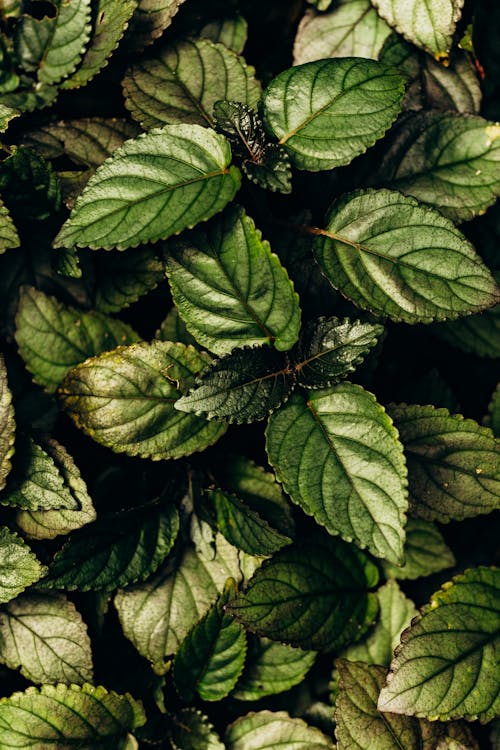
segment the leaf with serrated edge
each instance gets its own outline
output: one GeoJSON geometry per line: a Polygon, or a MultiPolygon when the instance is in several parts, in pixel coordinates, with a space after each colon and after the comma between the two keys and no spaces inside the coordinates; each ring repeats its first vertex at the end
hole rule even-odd
{"type": "Polygon", "coordinates": [[[207,23],[202,27],[198,33],[198,38],[205,38],[209,39],[213,42],[219,42],[238,54],[242,53],[247,40],[248,30],[248,25],[246,19],[240,15],[236,15],[230,17],[218,19],[207,23]]]}
{"type": "Polygon", "coordinates": [[[301,682],[316,660],[316,653],[269,640],[251,635],[248,642],[248,655],[244,671],[231,695],[238,700],[245,701],[251,701],[258,700],[264,696],[280,693],[290,689],[301,682]]]}
{"type": "Polygon", "coordinates": [[[173,18],[181,5],[185,0],[139,0],[137,8],[133,16],[130,30],[126,41],[128,46],[136,50],[141,50],[145,46],[152,43],[170,26],[173,18]]]}
{"type": "Polygon", "coordinates": [[[153,574],[171,550],[179,529],[179,517],[175,506],[169,505],[162,509],[153,505],[147,508],[132,509],[113,516],[102,518],[75,533],[55,556],[49,567],[45,585],[50,588],[85,591],[92,590],[111,590],[144,580],[153,574]]]}
{"type": "Polygon", "coordinates": [[[95,23],[91,39],[83,56],[80,66],[76,72],[63,82],[62,89],[69,89],[77,88],[86,84],[104,67],[108,64],[109,58],[117,47],[127,28],[130,20],[137,7],[137,0],[98,0],[95,15],[95,23]]]}
{"type": "Polygon", "coordinates": [[[455,565],[455,558],[452,552],[445,542],[439,529],[433,523],[420,519],[410,517],[406,525],[406,539],[404,549],[405,564],[399,567],[385,561],[382,563],[386,576],[402,580],[411,580],[430,575],[455,565]]]}
{"type": "Polygon", "coordinates": [[[40,579],[45,574],[45,569],[25,542],[15,533],[5,527],[0,527],[0,603],[8,602],[16,597],[26,588],[40,579]]]}
{"type": "Polygon", "coordinates": [[[176,653],[180,645],[193,626],[206,612],[222,590],[227,579],[231,577],[239,581],[241,577],[237,550],[226,542],[220,534],[216,536],[216,553],[212,559],[205,558],[191,547],[187,547],[181,559],[166,566],[153,578],[146,583],[134,586],[119,592],[115,598],[115,604],[124,634],[141,654],[151,662],[154,670],[159,674],[164,674],[170,657],[176,653]],[[182,607],[177,606],[182,600],[182,607]]]}
{"type": "Polygon", "coordinates": [[[339,0],[328,14],[319,14],[311,10],[307,11],[299,25],[294,43],[294,65],[326,58],[337,58],[349,56],[376,59],[384,42],[391,32],[390,26],[379,16],[369,0],[339,0]]]}
{"type": "Polygon", "coordinates": [[[11,458],[14,453],[15,434],[16,426],[12,401],[12,396],[8,385],[7,372],[3,356],[0,352],[0,491],[5,487],[6,480],[11,470],[11,458]]]}
{"type": "Polygon", "coordinates": [[[337,649],[363,634],[373,621],[378,607],[375,594],[368,593],[368,589],[376,584],[378,577],[377,569],[363,553],[339,540],[326,535],[285,547],[259,567],[243,592],[228,605],[227,609],[252,632],[306,649],[325,650],[337,649]]]}
{"type": "Polygon", "coordinates": [[[300,310],[296,293],[286,271],[253,222],[240,207],[232,207],[203,229],[184,236],[179,242],[171,243],[165,255],[165,267],[170,283],[175,304],[189,331],[201,344],[220,356],[239,346],[253,346],[270,342],[279,350],[288,350],[297,340],[300,327],[300,310]]]}
{"type": "Polygon", "coordinates": [[[344,58],[315,61],[291,68],[276,76],[263,94],[263,108],[266,125],[288,152],[292,161],[296,167],[313,171],[324,170],[348,164],[383,136],[398,115],[404,92],[403,79],[393,70],[375,61],[359,58],[344,58]]]}
{"type": "Polygon", "coordinates": [[[430,406],[403,405],[391,405],[388,409],[399,431],[407,459],[412,514],[427,520],[437,520],[444,523],[454,520],[460,520],[491,512],[500,507],[500,443],[488,429],[458,414],[450,414],[447,409],[430,406]]]}
{"type": "Polygon", "coordinates": [[[94,293],[96,308],[102,312],[113,313],[130,306],[144,295],[154,289],[164,278],[164,271],[163,264],[157,256],[153,248],[147,247],[139,247],[132,253],[109,252],[94,255],[95,289],[94,293]]]}
{"type": "Polygon", "coordinates": [[[47,392],[54,392],[72,367],[97,354],[114,349],[119,345],[133,344],[139,337],[127,324],[95,311],[83,312],[71,307],[67,307],[55,299],[32,287],[22,287],[16,321],[16,341],[27,368],[32,374],[35,382],[43,386],[47,392]]]}
{"type": "Polygon", "coordinates": [[[54,247],[71,246],[111,249],[125,249],[146,242],[153,242],[164,239],[211,217],[233,199],[240,185],[240,174],[236,167],[230,167],[231,154],[229,146],[223,137],[206,128],[191,124],[178,124],[156,129],[128,141],[114,152],[97,170],[78,199],[71,214],[54,241],[54,247]]]}
{"type": "Polygon", "coordinates": [[[269,413],[277,408],[285,401],[293,388],[294,382],[288,371],[287,361],[282,354],[268,348],[267,347],[236,349],[224,357],[213,362],[198,379],[195,387],[175,403],[175,408],[183,412],[191,412],[199,416],[240,424],[264,419],[269,413]]]}
{"type": "Polygon", "coordinates": [[[310,392],[308,401],[301,395],[295,395],[279,410],[271,415],[266,432],[266,446],[270,462],[293,501],[331,533],[369,549],[374,555],[401,564],[403,554],[405,514],[408,506],[406,472],[402,446],[391,420],[372,394],[352,383],[342,383],[327,390],[310,392]]]}
{"type": "Polygon", "coordinates": [[[398,645],[401,632],[410,625],[413,618],[418,614],[415,606],[412,601],[405,596],[394,580],[390,580],[376,592],[379,603],[379,618],[375,626],[361,642],[349,646],[342,654],[343,658],[353,661],[361,661],[371,664],[376,664],[388,667],[391,661],[395,647],[398,645]]]}
{"type": "Polygon", "coordinates": [[[0,254],[4,253],[5,250],[18,247],[20,243],[18,233],[7,209],[0,198],[0,254]]]}
{"type": "Polygon", "coordinates": [[[380,710],[445,721],[456,718],[477,719],[486,722],[498,715],[500,708],[500,695],[497,688],[500,621],[500,569],[479,567],[458,576],[431,597],[430,603],[423,608],[421,615],[403,635],[384,688],[381,692],[378,704],[380,710]]]}
{"type": "Polygon", "coordinates": [[[207,421],[193,415],[180,412],[173,407],[181,394],[193,384],[195,376],[209,362],[209,357],[179,343],[154,341],[121,347],[88,360],[69,372],[58,391],[64,407],[79,428],[99,443],[115,451],[159,460],[169,458],[178,458],[204,449],[218,440],[226,429],[225,425],[207,421]]]}
{"type": "Polygon", "coordinates": [[[224,745],[221,741],[213,726],[205,715],[193,708],[184,708],[171,717],[171,727],[169,737],[173,750],[226,750],[224,745]]]}
{"type": "Polygon", "coordinates": [[[464,0],[434,0],[430,3],[426,0],[406,0],[402,3],[397,0],[371,0],[381,16],[395,29],[413,43],[424,49],[437,59],[448,58],[451,46],[456,24],[460,17],[464,0]]]}
{"type": "Polygon", "coordinates": [[[127,694],[121,695],[99,686],[86,685],[44,685],[39,689],[30,686],[24,693],[18,692],[0,700],[0,746],[4,748],[29,747],[41,750],[58,747],[66,749],[74,747],[80,750],[89,750],[102,746],[106,748],[117,747],[117,743],[126,736],[127,732],[144,724],[146,719],[142,705],[127,694]]]}
{"type": "Polygon", "coordinates": [[[44,593],[44,594],[24,594],[2,607],[0,611],[0,661],[11,669],[19,669],[26,678],[35,683],[53,683],[80,684],[93,680],[91,647],[85,624],[75,606],[61,594],[44,593]]]}
{"type": "Polygon", "coordinates": [[[333,285],[362,308],[409,324],[456,318],[491,306],[499,299],[500,293],[493,277],[464,235],[447,219],[433,209],[395,191],[383,190],[369,190],[345,195],[330,211],[326,230],[317,230],[318,235],[314,243],[314,252],[322,270],[333,285]]]}
{"type": "Polygon", "coordinates": [[[174,123],[195,123],[199,125],[213,127],[213,104],[219,100],[237,100],[256,108],[261,92],[261,86],[254,76],[254,69],[246,65],[245,60],[223,45],[204,39],[191,40],[187,39],[158,50],[153,57],[144,59],[128,70],[123,81],[125,104],[135,120],[145,129],[174,123]]]}
{"type": "Polygon", "coordinates": [[[258,711],[239,718],[226,729],[225,742],[228,750],[267,750],[285,748],[289,749],[303,747],[309,750],[334,750],[334,744],[325,734],[315,727],[308,726],[302,719],[290,717],[288,713],[284,712],[258,711]]]}

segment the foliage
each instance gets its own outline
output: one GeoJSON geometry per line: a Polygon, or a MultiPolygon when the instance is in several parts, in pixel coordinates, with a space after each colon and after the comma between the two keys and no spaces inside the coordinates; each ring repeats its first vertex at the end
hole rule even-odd
{"type": "Polygon", "coordinates": [[[500,15],[493,1],[464,0],[7,0],[0,6],[0,747],[64,750],[299,750],[487,750],[498,746],[500,609],[497,526],[500,496],[499,271],[500,124],[495,123],[500,15]]]}

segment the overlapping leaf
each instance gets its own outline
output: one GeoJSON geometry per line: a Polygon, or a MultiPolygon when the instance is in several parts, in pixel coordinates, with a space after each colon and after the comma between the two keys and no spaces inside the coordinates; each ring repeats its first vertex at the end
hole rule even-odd
{"type": "Polygon", "coordinates": [[[307,401],[300,395],[293,396],[281,409],[271,415],[267,430],[267,449],[270,461],[291,499],[329,531],[370,550],[373,554],[396,563],[402,562],[405,515],[407,506],[406,471],[401,444],[390,419],[373,395],[356,385],[343,383],[328,390],[311,392],[307,401]]]}
{"type": "Polygon", "coordinates": [[[394,191],[382,190],[371,190],[348,194],[331,209],[326,230],[319,231],[314,246],[316,256],[321,267],[333,285],[360,306],[398,321],[413,323],[455,318],[493,305],[498,298],[499,291],[494,279],[469,242],[454,226],[451,222],[432,209],[394,191]]]}
{"type": "Polygon", "coordinates": [[[94,262],[95,284],[95,304],[97,309],[106,313],[113,313],[130,306],[142,296],[156,287],[164,277],[164,266],[152,248],[146,246],[138,248],[132,253],[117,253],[95,254],[94,262]]]}
{"type": "Polygon", "coordinates": [[[207,717],[197,710],[193,708],[184,708],[175,714],[172,720],[169,737],[173,750],[226,750],[217,733],[207,717]]]}
{"type": "Polygon", "coordinates": [[[0,254],[8,249],[18,247],[19,245],[19,237],[16,229],[8,211],[0,198],[0,254]]]}
{"type": "Polygon", "coordinates": [[[23,590],[40,579],[46,571],[29,547],[17,534],[2,526],[0,530],[0,603],[4,603],[16,598],[23,590]]]}
{"type": "Polygon", "coordinates": [[[129,69],[123,81],[125,103],[132,115],[145,129],[166,124],[185,123],[195,123],[199,125],[213,127],[213,105],[218,100],[236,100],[255,108],[261,93],[260,85],[254,76],[254,70],[248,66],[242,58],[222,44],[205,39],[185,40],[161,49],[153,57],[143,60],[129,69]]]}
{"type": "Polygon", "coordinates": [[[357,58],[345,58],[315,61],[288,69],[275,77],[263,94],[263,108],[266,125],[288,152],[292,161],[298,168],[315,171],[328,169],[347,164],[382,137],[398,114],[404,91],[403,79],[392,69],[374,61],[357,58]]]}
{"type": "Polygon", "coordinates": [[[91,646],[86,626],[75,607],[62,594],[25,594],[6,604],[0,611],[0,661],[11,669],[19,669],[26,678],[35,683],[66,683],[81,684],[92,680],[93,676],[91,646]]]}
{"type": "Polygon", "coordinates": [[[386,575],[401,580],[424,577],[455,565],[455,558],[452,551],[446,544],[440,531],[433,523],[417,518],[410,517],[406,525],[406,539],[404,549],[405,564],[400,567],[384,561],[383,565],[386,575]]]}
{"type": "Polygon", "coordinates": [[[412,513],[427,520],[437,520],[444,523],[454,520],[462,520],[500,508],[500,444],[489,429],[459,415],[430,406],[393,405],[389,410],[399,431],[407,459],[412,507],[412,513]]]}
{"type": "Polygon", "coordinates": [[[55,240],[55,246],[73,246],[110,249],[114,248],[123,249],[147,242],[166,238],[211,217],[222,209],[233,198],[239,187],[240,175],[236,167],[229,167],[231,156],[229,146],[223,137],[201,126],[181,124],[154,130],[128,141],[100,166],[78,199],[74,209],[55,240]]]}
{"type": "Polygon", "coordinates": [[[11,469],[11,458],[14,452],[15,432],[16,427],[12,402],[12,396],[9,387],[7,377],[7,372],[3,355],[0,354],[0,490],[4,488],[6,481],[11,469]]]}
{"type": "Polygon", "coordinates": [[[60,185],[57,175],[49,164],[32,150],[21,146],[15,149],[11,155],[0,164],[0,192],[15,222],[24,226],[31,221],[39,221],[47,218],[60,209],[61,203],[61,192],[60,185]]]}
{"type": "Polygon", "coordinates": [[[481,357],[494,358],[500,358],[500,303],[481,313],[457,320],[435,325],[433,331],[440,338],[463,351],[472,353],[481,357]]]}
{"type": "Polygon", "coordinates": [[[174,305],[169,312],[161,324],[154,337],[163,341],[170,341],[183,343],[187,345],[197,346],[197,342],[187,330],[185,323],[179,315],[177,309],[174,305]]]}
{"type": "Polygon", "coordinates": [[[197,35],[201,38],[206,38],[215,43],[221,43],[237,54],[242,54],[247,39],[248,31],[248,24],[245,18],[239,14],[225,18],[218,19],[209,22],[202,27],[197,35]]]}
{"type": "Polygon", "coordinates": [[[258,711],[239,718],[229,726],[226,732],[225,740],[228,750],[270,750],[284,747],[293,748],[306,747],[310,750],[334,750],[333,742],[317,728],[309,726],[301,719],[291,717],[285,712],[258,711]]]}
{"type": "Polygon", "coordinates": [[[498,438],[500,438],[500,383],[495,390],[492,397],[489,407],[488,421],[487,422],[491,429],[494,435],[498,438]]]}
{"type": "Polygon", "coordinates": [[[141,49],[158,38],[171,23],[180,6],[185,0],[138,0],[138,5],[133,17],[130,32],[128,36],[127,42],[132,45],[134,49],[141,49]]]}

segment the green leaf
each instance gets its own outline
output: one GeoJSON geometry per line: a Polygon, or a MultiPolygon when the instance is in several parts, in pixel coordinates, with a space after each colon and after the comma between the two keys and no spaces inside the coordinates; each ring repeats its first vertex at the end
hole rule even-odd
{"type": "Polygon", "coordinates": [[[179,124],[155,130],[128,141],[100,166],[77,201],[74,209],[55,240],[55,246],[72,246],[110,249],[134,247],[141,243],[164,239],[209,218],[222,209],[235,195],[241,183],[238,169],[229,166],[231,156],[229,146],[222,136],[200,126],[179,124]]]}
{"type": "Polygon", "coordinates": [[[321,11],[325,11],[328,10],[332,2],[332,0],[306,0],[308,1],[310,5],[312,5],[321,11]]]}
{"type": "Polygon", "coordinates": [[[372,394],[352,383],[342,383],[328,390],[310,392],[308,401],[301,395],[294,396],[279,410],[270,417],[266,435],[269,460],[293,501],[329,531],[370,550],[374,554],[397,564],[402,562],[405,516],[407,507],[406,472],[402,448],[391,420],[372,394]]]}
{"type": "Polygon", "coordinates": [[[378,576],[377,569],[363,553],[339,540],[321,536],[295,543],[279,551],[258,568],[244,591],[228,605],[227,610],[253,632],[277,640],[308,649],[323,650],[337,649],[363,634],[373,621],[377,611],[376,597],[367,590],[376,584],[378,576]]]}
{"type": "Polygon", "coordinates": [[[199,711],[193,708],[185,708],[177,712],[172,719],[172,726],[170,732],[170,739],[173,750],[225,750],[225,747],[206,716],[199,711]]]}
{"type": "Polygon", "coordinates": [[[212,114],[214,102],[225,99],[237,100],[254,107],[258,104],[261,92],[260,84],[254,77],[254,69],[246,65],[245,60],[222,44],[217,44],[207,39],[191,40],[187,39],[162,48],[152,57],[144,59],[128,70],[123,81],[125,105],[135,119],[146,129],[166,124],[191,123],[211,127],[215,126],[212,114]]]}
{"type": "Polygon", "coordinates": [[[45,573],[45,569],[28,546],[17,534],[2,526],[0,530],[0,603],[4,603],[16,598],[22,591],[40,579],[45,573]]]}
{"type": "Polygon", "coordinates": [[[401,3],[396,0],[372,0],[373,4],[384,19],[397,31],[407,39],[428,52],[437,59],[447,58],[449,54],[456,24],[460,17],[464,0],[433,0],[432,4],[424,0],[411,0],[401,3]]]}
{"type": "Polygon", "coordinates": [[[276,76],[263,94],[263,108],[266,125],[285,147],[295,167],[314,171],[330,169],[347,164],[381,138],[397,116],[404,93],[403,79],[392,69],[374,61],[357,58],[346,58],[315,61],[288,69],[276,76]]]}
{"type": "Polygon", "coordinates": [[[6,480],[11,470],[11,458],[14,453],[15,432],[16,426],[12,401],[12,396],[8,385],[7,372],[3,356],[0,352],[0,491],[5,487],[6,480]]]}
{"type": "Polygon", "coordinates": [[[193,336],[188,332],[185,324],[181,317],[179,316],[177,308],[173,306],[161,324],[155,335],[156,338],[162,341],[170,341],[183,343],[187,345],[192,345],[196,347],[197,343],[193,336]]]}
{"type": "Polygon", "coordinates": [[[498,165],[500,158],[500,126],[479,117],[450,112],[422,112],[407,118],[401,125],[382,162],[381,173],[385,182],[392,188],[431,204],[454,221],[468,220],[483,212],[492,204],[500,193],[500,181],[498,165]]]}
{"type": "Polygon", "coordinates": [[[150,44],[164,32],[170,25],[181,4],[185,1],[183,0],[139,0],[137,8],[132,18],[132,22],[127,41],[131,45],[134,50],[140,50],[145,46],[150,44]]]}
{"type": "Polygon", "coordinates": [[[333,385],[355,369],[363,360],[368,351],[377,344],[377,339],[383,332],[382,326],[362,322],[358,320],[333,318],[321,318],[305,330],[294,354],[294,367],[298,383],[307,388],[323,388],[333,385]]]}
{"type": "Polygon", "coordinates": [[[430,522],[416,518],[409,518],[406,527],[406,540],[404,548],[405,563],[401,568],[384,561],[383,566],[386,576],[402,580],[411,580],[430,575],[455,565],[455,558],[452,552],[446,544],[438,528],[430,522]]]}
{"type": "Polygon", "coordinates": [[[319,230],[314,246],[318,262],[331,283],[359,306],[397,321],[412,323],[455,318],[494,305],[500,293],[494,279],[469,242],[450,221],[436,211],[394,191],[382,190],[370,190],[347,194],[330,211],[326,230],[319,230]]]}
{"type": "Polygon", "coordinates": [[[164,277],[164,269],[163,264],[156,255],[154,249],[146,246],[137,248],[133,253],[110,252],[103,254],[95,254],[94,261],[95,285],[95,304],[98,310],[107,313],[113,313],[130,306],[148,292],[154,289],[164,277]]]}
{"type": "Polygon", "coordinates": [[[162,509],[153,505],[149,507],[133,509],[104,517],[76,532],[55,556],[49,567],[45,585],[50,588],[85,591],[98,590],[110,591],[145,579],[152,575],[170,552],[179,530],[179,517],[175,506],[169,505],[162,509]]]}
{"type": "Polygon", "coordinates": [[[317,728],[309,726],[299,718],[292,718],[285,712],[258,711],[239,718],[229,726],[226,732],[225,740],[228,750],[268,750],[282,748],[307,748],[307,750],[334,750],[334,743],[317,728]]]}
{"type": "Polygon", "coordinates": [[[4,133],[7,129],[11,120],[15,119],[16,117],[20,116],[20,112],[14,108],[7,106],[3,103],[0,103],[0,132],[4,133]]]}
{"type": "Polygon", "coordinates": [[[0,253],[1,255],[5,250],[18,247],[20,243],[18,234],[16,228],[8,211],[0,198],[0,253]]]}
{"type": "Polygon", "coordinates": [[[481,357],[500,358],[500,303],[493,307],[480,313],[456,321],[452,321],[441,324],[436,324],[433,328],[433,332],[441,339],[463,351],[472,353],[481,357]]]}
{"type": "Polygon", "coordinates": [[[410,406],[404,405],[391,405],[389,411],[399,431],[407,459],[412,507],[411,512],[418,517],[447,523],[451,520],[461,520],[490,512],[500,507],[500,442],[496,440],[490,430],[458,414],[451,414],[445,409],[440,409],[430,406],[410,406]]]}
{"type": "Polygon", "coordinates": [[[63,405],[78,427],[99,443],[115,451],[154,459],[179,458],[204,449],[218,440],[226,429],[225,425],[209,422],[195,416],[180,413],[174,406],[180,395],[193,384],[195,376],[207,363],[209,357],[179,343],[154,341],[119,348],[88,360],[69,372],[58,391],[63,405]]]}
{"type": "Polygon", "coordinates": [[[411,621],[418,613],[412,601],[405,596],[394,580],[390,580],[376,592],[379,603],[379,620],[362,642],[350,645],[343,653],[343,657],[352,661],[361,661],[370,664],[376,664],[388,667],[392,659],[394,650],[399,642],[401,632],[410,625],[411,621]]]}
{"type": "Polygon", "coordinates": [[[430,602],[422,611],[421,617],[404,633],[396,656],[392,663],[386,686],[382,689],[378,705],[380,710],[446,721],[454,718],[477,719],[486,722],[498,715],[500,707],[496,685],[498,673],[498,644],[500,628],[499,596],[500,582],[500,571],[496,568],[479,567],[457,577],[432,596],[430,602]]]}
{"type": "Polygon", "coordinates": [[[114,601],[124,634],[133,644],[140,654],[149,660],[157,674],[164,674],[168,667],[170,658],[174,655],[193,626],[202,618],[224,588],[227,578],[241,579],[238,554],[237,550],[226,542],[220,534],[216,538],[216,552],[210,560],[190,546],[185,547],[182,557],[178,560],[173,560],[149,581],[118,592],[114,601]]]}
{"type": "Polygon", "coordinates": [[[489,413],[487,422],[496,438],[500,438],[500,382],[494,392],[488,408],[489,413]]]}
{"type": "Polygon", "coordinates": [[[287,399],[294,385],[289,373],[286,359],[282,354],[265,347],[237,349],[220,359],[215,360],[199,377],[194,388],[175,403],[175,408],[183,412],[188,412],[211,419],[221,420],[239,424],[261,420],[281,405],[287,399]]]}
{"type": "Polygon", "coordinates": [[[246,636],[242,626],[229,615],[224,612],[224,606],[228,600],[237,590],[235,582],[231,581],[219,599],[193,628],[184,640],[174,660],[173,673],[177,690],[184,700],[190,701],[198,694],[203,701],[216,701],[224,699],[234,687],[243,669],[246,652],[246,636]]]}
{"type": "Polygon", "coordinates": [[[20,669],[21,673],[29,680],[36,683],[70,683],[81,684],[87,681],[91,681],[93,676],[91,646],[86,626],[73,603],[67,600],[62,594],[23,594],[0,609],[0,661],[11,669],[20,669]]]}
{"type": "Polygon", "coordinates": [[[62,83],[62,89],[73,89],[87,84],[101,69],[107,65],[110,57],[118,46],[128,26],[133,13],[137,7],[137,0],[98,0],[96,4],[95,19],[91,40],[84,54],[78,69],[67,79],[62,83]]]}
{"type": "Polygon", "coordinates": [[[230,17],[217,19],[209,22],[202,27],[198,33],[198,38],[206,38],[215,43],[221,43],[237,54],[241,54],[246,44],[248,32],[248,25],[246,19],[240,15],[236,15],[230,17]]]}
{"type": "Polygon", "coordinates": [[[35,382],[43,386],[47,392],[54,392],[71,368],[91,357],[104,351],[114,349],[119,345],[131,344],[139,339],[137,335],[126,323],[108,317],[96,311],[84,312],[63,305],[55,299],[32,287],[22,287],[16,321],[16,341],[27,368],[32,374],[35,382]]]}
{"type": "Polygon", "coordinates": [[[61,203],[61,195],[58,177],[50,165],[33,151],[24,147],[17,147],[12,154],[0,164],[0,192],[15,222],[20,226],[25,226],[27,222],[43,220],[60,209],[61,203]]]}
{"type": "Polygon", "coordinates": [[[265,696],[283,692],[293,687],[301,682],[315,661],[316,653],[312,651],[307,651],[284,644],[255,636],[250,636],[248,643],[248,655],[244,671],[231,695],[238,700],[247,701],[255,701],[265,696]]]}
{"type": "Polygon", "coordinates": [[[447,67],[406,42],[396,34],[392,34],[386,41],[380,53],[379,61],[397,68],[407,81],[407,89],[403,105],[404,109],[414,110],[423,108],[430,109],[455,110],[459,112],[477,114],[480,110],[482,94],[480,84],[476,70],[470,56],[466,53],[459,50],[454,51],[447,67]]]}
{"type": "Polygon", "coordinates": [[[43,750],[47,748],[90,750],[115,750],[120,739],[125,738],[128,731],[144,724],[146,718],[141,704],[127,694],[123,695],[107,691],[103,686],[81,685],[45,685],[38,689],[30,687],[23,693],[18,692],[0,701],[0,746],[8,750],[22,747],[43,750]]]}
{"type": "Polygon", "coordinates": [[[270,525],[267,521],[235,495],[219,490],[211,490],[208,494],[209,502],[213,503],[218,530],[222,533],[229,543],[251,555],[262,556],[269,556],[293,540],[291,538],[282,534],[270,525]]]}
{"type": "Polygon", "coordinates": [[[273,253],[250,217],[239,206],[228,210],[202,230],[198,230],[169,245],[169,251],[164,258],[175,304],[189,331],[200,343],[220,356],[227,354],[236,347],[257,345],[272,342],[279,351],[288,350],[297,341],[300,325],[300,310],[296,293],[286,271],[273,253]]]}
{"type": "Polygon", "coordinates": [[[85,484],[75,463],[64,447],[51,438],[44,443],[45,451],[49,452],[63,478],[65,488],[65,492],[69,492],[76,502],[77,510],[62,508],[55,510],[22,510],[17,513],[16,522],[20,529],[28,536],[35,539],[52,539],[61,534],[66,534],[94,520],[96,514],[85,484]]]}
{"type": "Polygon", "coordinates": [[[374,9],[369,0],[339,0],[328,13],[319,14],[311,10],[307,11],[299,25],[294,44],[294,64],[296,65],[325,58],[358,57],[376,59],[384,42],[391,32],[390,28],[374,9]]]}

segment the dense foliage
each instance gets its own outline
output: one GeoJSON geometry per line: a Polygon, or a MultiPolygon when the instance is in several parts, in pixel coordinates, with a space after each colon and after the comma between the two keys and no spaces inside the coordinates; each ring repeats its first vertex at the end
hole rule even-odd
{"type": "Polygon", "coordinates": [[[499,693],[500,573],[498,567],[500,392],[495,361],[500,355],[499,239],[500,141],[498,94],[500,15],[493,1],[422,0],[5,0],[0,3],[0,506],[0,750],[171,748],[175,750],[453,750],[500,748],[499,693]]]}

